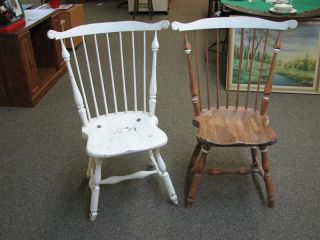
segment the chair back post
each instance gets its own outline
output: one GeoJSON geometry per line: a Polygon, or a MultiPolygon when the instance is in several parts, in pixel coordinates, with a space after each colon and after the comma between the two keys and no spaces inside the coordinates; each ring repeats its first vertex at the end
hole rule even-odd
{"type": "Polygon", "coordinates": [[[280,32],[279,30],[277,37],[277,38],[273,46],[273,54],[271,62],[270,70],[264,90],[263,97],[261,104],[261,110],[260,114],[263,115],[265,115],[267,110],[268,104],[270,100],[271,90],[272,92],[273,77],[276,64],[277,60],[278,53],[280,52],[281,45],[280,36],[280,32]]]}
{"type": "Polygon", "coordinates": [[[66,64],[68,71],[71,84],[74,98],[75,103],[78,109],[78,112],[82,121],[83,126],[86,127],[88,123],[88,119],[87,117],[86,110],[84,107],[83,99],[81,95],[74,76],[70,61],[70,55],[65,46],[62,39],[60,39],[62,48],[62,56],[66,64]]]}
{"type": "Polygon", "coordinates": [[[152,69],[150,85],[149,92],[149,111],[151,116],[154,116],[155,112],[156,104],[157,84],[156,76],[157,70],[157,53],[159,49],[159,43],[157,37],[157,31],[155,31],[153,40],[152,45],[152,55],[153,53],[152,60],[152,69]]]}
{"type": "Polygon", "coordinates": [[[194,111],[194,115],[197,116],[199,116],[201,111],[200,106],[199,91],[199,87],[195,79],[193,72],[192,62],[191,53],[191,45],[189,41],[188,40],[186,32],[184,34],[184,53],[185,51],[188,66],[189,74],[190,91],[192,98],[192,103],[194,111]]]}

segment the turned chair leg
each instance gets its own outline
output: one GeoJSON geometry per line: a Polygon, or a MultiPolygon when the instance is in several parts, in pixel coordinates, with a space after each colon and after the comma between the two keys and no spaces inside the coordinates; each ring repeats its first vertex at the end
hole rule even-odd
{"type": "Polygon", "coordinates": [[[264,180],[266,188],[268,203],[269,207],[273,208],[275,199],[274,198],[274,192],[273,188],[272,179],[270,172],[270,164],[267,147],[265,146],[260,146],[261,153],[262,159],[262,167],[264,171],[264,180]]]}
{"type": "Polygon", "coordinates": [[[258,154],[257,147],[251,147],[252,164],[253,167],[257,167],[257,158],[258,154]]]}
{"type": "Polygon", "coordinates": [[[194,149],[194,151],[191,157],[188,168],[191,169],[194,165],[195,162],[199,155],[201,147],[201,144],[199,143],[197,143],[194,149]]]}
{"type": "Polygon", "coordinates": [[[94,161],[90,156],[89,159],[86,175],[87,179],[91,179],[90,178],[93,172],[94,161]]]}
{"type": "Polygon", "coordinates": [[[178,200],[172,182],[168,173],[166,170],[166,166],[161,155],[160,154],[160,149],[156,149],[155,151],[154,149],[154,155],[157,162],[158,167],[162,174],[161,173],[161,178],[163,179],[165,186],[168,192],[169,196],[170,199],[173,204],[178,204],[178,200]]]}
{"type": "Polygon", "coordinates": [[[197,193],[199,188],[202,177],[202,172],[205,167],[206,161],[206,157],[209,151],[210,147],[204,146],[202,146],[201,149],[201,154],[199,158],[195,161],[195,164],[191,170],[192,171],[194,172],[193,180],[192,181],[187,198],[186,208],[191,208],[195,199],[197,193]]]}
{"type": "Polygon", "coordinates": [[[96,219],[97,215],[98,204],[99,198],[100,187],[99,184],[101,180],[101,174],[102,160],[100,159],[95,159],[95,168],[93,176],[90,178],[89,185],[91,189],[91,196],[90,211],[89,218],[90,216],[90,221],[94,221],[96,219]]]}

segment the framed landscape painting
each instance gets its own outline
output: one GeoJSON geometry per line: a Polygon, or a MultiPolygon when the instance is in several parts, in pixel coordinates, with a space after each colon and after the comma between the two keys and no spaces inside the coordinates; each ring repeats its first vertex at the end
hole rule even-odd
{"type": "MultiPolygon", "coordinates": [[[[320,94],[320,88],[319,84],[320,80],[319,62],[320,58],[320,19],[315,21],[305,22],[299,22],[298,27],[281,33],[281,39],[282,45],[280,53],[278,56],[275,72],[273,79],[273,92],[299,93],[320,94]]],[[[234,75],[238,68],[240,55],[239,50],[240,29],[233,29],[229,31],[228,58],[232,60],[228,67],[229,71],[226,77],[231,91],[236,89],[236,78],[234,75]]],[[[254,63],[260,60],[263,51],[262,46],[257,46],[257,50],[255,55],[251,56],[248,50],[252,41],[248,40],[245,43],[242,72],[248,71],[249,62],[253,56],[254,63]]],[[[268,48],[272,48],[277,33],[276,31],[270,32],[268,44],[268,48]]],[[[266,57],[265,72],[269,68],[272,56],[267,55],[266,57]]],[[[251,83],[254,85],[258,77],[258,73],[252,73],[252,78],[251,83]]],[[[256,42],[263,38],[263,31],[256,33],[256,42]]],[[[244,76],[239,82],[244,83],[249,79],[244,76]]],[[[252,34],[249,29],[245,34],[250,35],[248,39],[252,38],[252,34]]],[[[252,91],[256,90],[253,86],[252,91]]]]}

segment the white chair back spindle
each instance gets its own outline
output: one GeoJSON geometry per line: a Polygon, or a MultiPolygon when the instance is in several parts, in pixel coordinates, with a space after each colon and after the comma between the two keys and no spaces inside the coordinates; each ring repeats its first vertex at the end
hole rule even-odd
{"type": "Polygon", "coordinates": [[[110,34],[106,33],[107,45],[108,56],[110,72],[111,81],[112,85],[112,89],[114,105],[115,113],[118,113],[117,100],[115,88],[114,79],[113,67],[111,53],[110,48],[110,44],[109,35],[110,34]]]}
{"type": "Polygon", "coordinates": [[[146,53],[146,33],[144,30],[143,35],[143,96],[144,110],[145,114],[147,110],[146,107],[146,100],[147,102],[146,97],[146,56],[147,58],[146,53]]]}
{"type": "Polygon", "coordinates": [[[156,79],[157,61],[157,54],[159,47],[159,43],[157,37],[157,31],[155,31],[154,36],[154,38],[152,44],[152,50],[153,54],[152,63],[152,72],[151,77],[150,88],[149,93],[150,91],[149,108],[150,114],[152,117],[155,113],[156,103],[157,85],[156,79]]]}
{"type": "Polygon", "coordinates": [[[72,69],[70,61],[70,55],[65,46],[62,39],[61,38],[62,50],[62,56],[66,63],[70,79],[71,82],[74,99],[75,102],[78,109],[79,114],[83,124],[83,126],[87,126],[88,122],[88,121],[85,108],[84,109],[83,99],[77,85],[72,69]]]}
{"type": "Polygon", "coordinates": [[[121,65],[121,69],[123,90],[124,102],[125,112],[129,111],[128,110],[127,99],[126,88],[125,71],[124,67],[123,52],[123,46],[122,35],[120,31],[119,34],[120,49],[121,65]]]}
{"type": "Polygon", "coordinates": [[[107,101],[105,90],[104,81],[102,73],[100,57],[98,44],[97,41],[97,37],[95,33],[94,37],[96,53],[98,66],[100,80],[102,93],[103,95],[104,106],[105,110],[105,114],[108,114],[108,110],[107,101]]]}
{"type": "MultiPolygon", "coordinates": [[[[91,119],[91,116],[89,107],[85,90],[83,84],[82,76],[80,70],[78,61],[77,56],[74,45],[73,38],[70,38],[71,46],[72,46],[72,50],[74,57],[75,62],[77,71],[77,75],[80,83],[81,90],[85,105],[86,112],[89,120],[91,119]]],[[[68,72],[70,71],[68,68],[68,72]]],[[[63,47],[65,46],[63,45],[62,45],[63,47]]]]}
{"type": "Polygon", "coordinates": [[[133,73],[134,89],[134,111],[137,112],[137,93],[136,76],[136,69],[135,52],[135,47],[134,32],[131,32],[132,40],[132,61],[133,73]]]}

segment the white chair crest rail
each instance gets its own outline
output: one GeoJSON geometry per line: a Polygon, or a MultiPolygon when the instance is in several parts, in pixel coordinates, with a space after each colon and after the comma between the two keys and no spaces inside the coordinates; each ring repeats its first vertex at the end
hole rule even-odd
{"type": "Polygon", "coordinates": [[[86,150],[89,157],[87,175],[92,193],[89,216],[91,221],[96,220],[100,186],[102,184],[114,184],[126,180],[143,178],[157,173],[163,181],[172,202],[178,204],[177,197],[165,164],[160,154],[160,148],[167,143],[167,135],[157,127],[158,121],[155,115],[157,87],[157,56],[159,45],[157,34],[161,29],[167,29],[170,25],[169,21],[162,21],[155,23],[146,23],[131,21],[118,22],[100,23],[79,26],[64,32],[48,31],[48,38],[60,41],[62,46],[62,54],[67,66],[75,102],[83,125],[82,130],[83,137],[87,140],[86,150]],[[137,172],[126,176],[112,176],[101,180],[101,168],[104,158],[127,154],[135,152],[148,152],[154,170],[137,172]],[[75,50],[73,42],[74,37],[81,37],[83,41],[83,49],[75,50]],[[72,58],[64,45],[65,41],[70,41],[72,48],[72,58]],[[147,86],[149,86],[149,97],[147,100],[147,86]],[[147,81],[148,75],[151,75],[151,80],[147,81]],[[138,85],[143,86],[138,89],[138,85]]]}
{"type": "Polygon", "coordinates": [[[275,22],[253,17],[235,16],[233,17],[210,18],[184,24],[177,22],[172,22],[172,30],[184,31],[184,49],[187,59],[191,98],[194,112],[193,124],[197,129],[197,144],[192,155],[189,167],[189,174],[192,178],[186,203],[187,207],[192,207],[203,175],[206,174],[214,176],[222,174],[250,174],[257,173],[264,179],[267,195],[269,207],[274,207],[274,197],[272,180],[270,172],[270,165],[267,146],[274,144],[277,139],[277,135],[268,125],[269,119],[266,113],[272,89],[274,71],[277,65],[277,56],[280,51],[280,32],[291,28],[295,28],[298,23],[294,20],[275,22]],[[206,158],[209,151],[213,147],[250,147],[252,157],[252,168],[243,167],[235,169],[206,168],[206,158]],[[230,29],[229,39],[228,54],[226,61],[223,54],[220,54],[220,29],[230,29]],[[233,76],[235,88],[234,92],[230,92],[230,82],[226,81],[226,89],[224,97],[220,84],[224,80],[224,76],[233,76]],[[208,40],[209,36],[217,43],[215,54],[208,56],[208,40]],[[261,153],[261,164],[258,160],[258,148],[261,153]],[[221,67],[226,62],[226,68],[221,67]],[[240,89],[245,90],[240,95],[240,89]]]}

